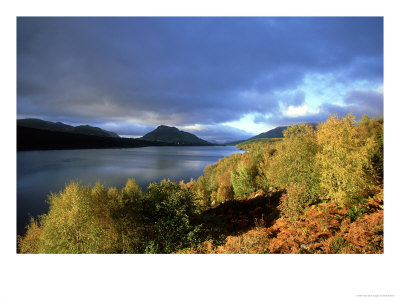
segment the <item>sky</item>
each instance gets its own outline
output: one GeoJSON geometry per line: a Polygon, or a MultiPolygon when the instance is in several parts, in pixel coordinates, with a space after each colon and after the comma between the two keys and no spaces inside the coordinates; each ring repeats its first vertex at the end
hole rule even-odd
{"type": "Polygon", "coordinates": [[[280,126],[303,122],[323,122],[332,114],[343,116],[351,112],[359,118],[365,113],[374,118],[383,116],[383,17],[222,17],[218,18],[208,17],[141,17],[117,18],[79,17],[64,18],[17,17],[17,118],[37,118],[74,125],[86,124],[113,131],[122,136],[137,137],[142,136],[162,124],[177,127],[209,141],[222,143],[244,139],[280,126]]]}

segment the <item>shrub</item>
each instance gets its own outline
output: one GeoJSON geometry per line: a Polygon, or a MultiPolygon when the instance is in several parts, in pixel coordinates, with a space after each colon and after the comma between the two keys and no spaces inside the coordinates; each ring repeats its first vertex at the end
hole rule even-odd
{"type": "Polygon", "coordinates": [[[341,253],[346,246],[346,243],[347,245],[345,238],[340,234],[338,234],[336,235],[330,239],[329,245],[330,253],[341,253]]]}
{"type": "Polygon", "coordinates": [[[162,180],[160,184],[154,183],[149,185],[147,189],[140,207],[140,212],[143,221],[146,225],[146,229],[141,236],[146,242],[146,247],[145,251],[148,253],[170,253],[197,243],[199,238],[200,226],[195,224],[196,214],[196,209],[191,192],[181,188],[178,184],[170,181],[162,180]]]}
{"type": "Polygon", "coordinates": [[[303,213],[304,210],[309,203],[310,205],[310,201],[307,196],[307,191],[305,186],[301,186],[297,184],[290,184],[286,189],[286,193],[281,196],[279,208],[282,216],[289,219],[293,223],[297,222],[303,213]]]}
{"type": "Polygon", "coordinates": [[[364,214],[367,210],[368,209],[364,206],[356,205],[352,205],[347,211],[347,215],[349,218],[351,222],[353,222],[358,218],[364,214]]]}
{"type": "Polygon", "coordinates": [[[383,253],[383,212],[384,211],[380,210],[376,212],[368,215],[365,215],[358,218],[355,222],[351,223],[348,233],[345,236],[346,241],[349,243],[349,252],[358,253],[383,253]]]}

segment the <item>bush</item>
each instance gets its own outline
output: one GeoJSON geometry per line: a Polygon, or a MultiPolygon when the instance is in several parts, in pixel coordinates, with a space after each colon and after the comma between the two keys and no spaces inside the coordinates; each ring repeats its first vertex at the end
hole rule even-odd
{"type": "Polygon", "coordinates": [[[146,229],[143,233],[142,237],[146,242],[146,247],[145,252],[150,253],[169,253],[188,247],[197,243],[199,238],[200,226],[195,224],[196,214],[196,209],[191,192],[181,188],[178,184],[170,181],[163,180],[160,184],[154,183],[149,185],[144,196],[140,209],[143,223],[146,224],[146,229]]]}
{"type": "Polygon", "coordinates": [[[305,186],[301,186],[297,184],[290,184],[286,189],[286,193],[281,196],[279,208],[283,217],[288,218],[291,222],[295,223],[298,221],[307,205],[311,203],[307,195],[307,190],[305,186]]]}
{"type": "Polygon", "coordinates": [[[339,235],[336,235],[330,239],[329,247],[330,253],[341,253],[346,246],[346,244],[347,244],[345,239],[341,234],[337,234],[339,235]]]}
{"type": "Polygon", "coordinates": [[[349,218],[351,222],[355,222],[354,221],[365,213],[366,213],[367,209],[365,206],[356,205],[352,205],[347,211],[347,215],[349,218]]]}
{"type": "Polygon", "coordinates": [[[381,210],[368,215],[364,215],[351,224],[348,232],[345,236],[346,241],[349,243],[349,247],[348,251],[354,253],[383,253],[383,211],[381,210]]]}

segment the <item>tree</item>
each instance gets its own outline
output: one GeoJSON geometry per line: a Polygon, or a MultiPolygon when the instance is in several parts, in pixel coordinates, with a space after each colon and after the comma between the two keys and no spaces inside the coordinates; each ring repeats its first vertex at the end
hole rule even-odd
{"type": "Polygon", "coordinates": [[[196,214],[196,208],[193,200],[193,196],[190,192],[180,187],[179,184],[164,179],[160,184],[154,183],[149,185],[144,196],[140,209],[142,220],[145,224],[146,228],[141,237],[147,243],[145,252],[150,253],[170,253],[183,248],[196,244],[201,226],[195,224],[196,214]]]}
{"type": "Polygon", "coordinates": [[[41,248],[40,246],[42,241],[43,227],[41,226],[39,221],[34,219],[35,218],[31,218],[30,221],[29,225],[27,227],[27,231],[25,236],[24,237],[18,236],[18,249],[20,253],[34,253],[36,254],[41,252],[41,248]]]}
{"type": "Polygon", "coordinates": [[[49,200],[50,206],[49,213],[43,218],[43,240],[40,253],[94,253],[101,252],[100,246],[103,233],[97,225],[97,221],[94,212],[94,208],[91,198],[91,192],[90,187],[81,185],[76,182],[71,182],[64,190],[59,193],[50,195],[49,200]]]}
{"type": "Polygon", "coordinates": [[[320,150],[316,157],[317,164],[321,171],[321,177],[320,181],[321,189],[321,196],[327,200],[331,199],[341,204],[349,203],[363,196],[375,182],[372,163],[370,158],[373,151],[377,146],[375,139],[362,134],[356,126],[355,116],[352,113],[343,118],[340,118],[336,115],[331,116],[326,122],[319,125],[317,132],[317,140],[320,150]]]}
{"type": "Polygon", "coordinates": [[[117,239],[116,243],[118,244],[119,251],[123,253],[141,253],[143,246],[138,234],[142,228],[140,221],[140,216],[139,207],[143,195],[139,185],[134,179],[128,179],[125,185],[121,190],[121,191],[109,189],[108,195],[109,209],[111,214],[113,226],[116,228],[117,239]]]}
{"type": "Polygon", "coordinates": [[[135,181],[130,179],[121,191],[114,188],[107,189],[98,182],[93,188],[74,182],[66,185],[65,189],[49,196],[50,207],[48,214],[43,215],[37,220],[32,220],[25,236],[19,238],[19,248],[21,253],[137,253],[140,249],[138,239],[139,220],[137,216],[137,206],[142,196],[141,190],[135,181]]]}
{"type": "Polygon", "coordinates": [[[367,116],[369,115],[363,115],[361,119],[357,128],[361,136],[365,139],[372,138],[376,146],[370,148],[369,156],[369,160],[370,160],[375,173],[376,179],[380,185],[383,181],[383,121],[383,117],[378,120],[375,118],[372,119],[367,116]]]}
{"type": "Polygon", "coordinates": [[[235,195],[235,196],[239,197],[243,197],[248,195],[252,193],[255,189],[252,182],[252,177],[246,167],[245,167],[243,162],[240,162],[239,166],[237,170],[231,173],[231,180],[233,187],[235,195]]]}
{"type": "Polygon", "coordinates": [[[194,186],[195,198],[197,199],[201,206],[205,208],[210,207],[211,203],[211,195],[206,178],[204,176],[200,176],[196,182],[194,186]]]}
{"type": "Polygon", "coordinates": [[[271,184],[277,187],[285,188],[293,184],[300,186],[305,186],[307,201],[313,201],[317,195],[319,188],[319,170],[316,164],[315,159],[318,149],[315,131],[311,125],[307,124],[300,124],[298,125],[293,125],[284,131],[285,140],[276,145],[276,150],[270,156],[267,168],[264,172],[271,184]]]}

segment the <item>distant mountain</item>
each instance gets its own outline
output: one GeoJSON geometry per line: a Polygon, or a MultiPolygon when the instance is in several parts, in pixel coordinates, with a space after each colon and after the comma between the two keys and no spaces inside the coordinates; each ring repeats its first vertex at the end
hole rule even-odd
{"type": "Polygon", "coordinates": [[[43,130],[56,131],[56,132],[73,133],[78,134],[91,135],[103,137],[120,137],[116,133],[104,130],[100,128],[87,125],[80,125],[75,127],[59,122],[54,122],[46,121],[39,119],[31,118],[26,119],[21,119],[17,120],[17,126],[43,130]]]}
{"type": "Polygon", "coordinates": [[[19,119],[17,122],[17,151],[38,150],[75,149],[117,148],[126,148],[152,146],[169,146],[210,145],[214,145],[194,135],[180,130],[174,127],[162,126],[140,138],[121,138],[115,133],[104,130],[100,128],[84,125],[74,127],[60,122],[51,122],[38,119],[19,119]]]}
{"type": "Polygon", "coordinates": [[[261,133],[248,139],[249,140],[257,139],[262,138],[282,138],[283,136],[283,131],[289,127],[290,126],[280,126],[266,132],[261,133]]]}
{"type": "MultiPolygon", "coordinates": [[[[283,138],[283,131],[287,129],[287,128],[291,126],[280,126],[270,130],[262,133],[252,137],[246,140],[250,140],[262,138],[283,138]]],[[[316,123],[308,123],[308,124],[313,126],[314,128],[315,129],[317,125],[316,123]]]]}
{"type": "Polygon", "coordinates": [[[149,141],[153,141],[173,143],[179,145],[213,145],[206,141],[199,138],[195,135],[184,131],[182,131],[175,127],[171,127],[163,125],[160,125],[154,130],[144,135],[141,139],[149,141]]]}
{"type": "Polygon", "coordinates": [[[240,140],[227,143],[226,143],[223,145],[230,146],[235,146],[241,143],[252,140],[264,138],[283,138],[283,131],[290,126],[282,126],[273,129],[266,132],[261,133],[257,135],[244,140],[240,140]]]}

